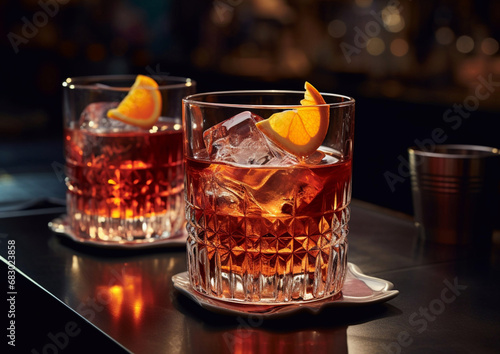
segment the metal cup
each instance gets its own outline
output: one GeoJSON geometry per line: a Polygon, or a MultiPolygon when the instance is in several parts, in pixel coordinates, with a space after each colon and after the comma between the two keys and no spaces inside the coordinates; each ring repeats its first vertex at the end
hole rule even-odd
{"type": "Polygon", "coordinates": [[[420,237],[427,241],[445,244],[465,244],[478,243],[485,244],[491,241],[495,217],[499,218],[500,190],[500,150],[496,148],[472,145],[436,145],[433,151],[422,150],[416,147],[408,148],[409,156],[415,223],[420,237]]]}

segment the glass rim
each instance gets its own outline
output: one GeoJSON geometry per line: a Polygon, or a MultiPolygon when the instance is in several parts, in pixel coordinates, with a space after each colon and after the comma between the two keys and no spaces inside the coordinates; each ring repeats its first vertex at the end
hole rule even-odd
{"type": "MultiPolygon", "coordinates": [[[[301,108],[306,107],[299,104],[256,104],[238,103],[208,102],[196,99],[205,96],[215,95],[218,96],[240,94],[252,95],[265,94],[295,94],[304,95],[305,91],[287,90],[231,90],[229,91],[218,91],[198,93],[187,96],[182,99],[183,103],[194,104],[212,107],[244,108],[263,109],[280,109],[301,108]]],[[[341,107],[350,106],[355,104],[355,99],[351,97],[344,95],[329,93],[319,93],[324,97],[334,97],[347,99],[346,101],[312,105],[308,105],[307,107],[341,107]]]]}
{"type": "MultiPolygon", "coordinates": [[[[131,74],[121,74],[117,75],[100,75],[78,76],[67,77],[62,83],[63,87],[71,89],[90,89],[94,88],[103,89],[110,91],[120,91],[129,90],[131,86],[111,86],[103,84],[99,85],[99,81],[107,81],[114,82],[127,81],[134,82],[137,75],[131,74]]],[[[141,74],[150,77],[154,79],[155,77],[166,80],[172,83],[158,85],[158,89],[170,89],[190,87],[196,85],[196,81],[186,77],[172,76],[164,74],[151,75],[141,74]]]]}
{"type": "Polygon", "coordinates": [[[477,145],[459,144],[443,144],[441,145],[434,145],[435,151],[428,151],[416,146],[409,147],[408,152],[416,155],[434,158],[467,159],[474,159],[491,157],[498,156],[500,157],[500,149],[493,147],[477,145]],[[451,152],[451,150],[463,151],[461,152],[451,152]]]}

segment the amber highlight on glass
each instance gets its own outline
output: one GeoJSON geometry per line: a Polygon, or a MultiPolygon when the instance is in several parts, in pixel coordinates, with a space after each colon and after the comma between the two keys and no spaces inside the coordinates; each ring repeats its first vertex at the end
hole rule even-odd
{"type": "Polygon", "coordinates": [[[195,83],[189,79],[164,76],[152,76],[158,83],[162,99],[162,111],[157,123],[149,129],[140,128],[106,117],[106,111],[117,106],[125,96],[134,82],[136,76],[102,76],[69,78],[63,83],[64,145],[66,164],[67,206],[67,221],[72,233],[78,238],[107,242],[148,242],[180,235],[184,231],[183,168],[181,98],[195,92],[195,83]]]}
{"type": "Polygon", "coordinates": [[[188,238],[187,245],[189,275],[191,284],[195,290],[208,296],[223,300],[254,303],[286,303],[318,300],[338,294],[342,288],[346,272],[348,223],[350,216],[352,157],[354,124],[354,100],[348,97],[330,94],[322,94],[331,112],[328,134],[318,152],[303,160],[285,152],[265,139],[255,128],[255,122],[287,109],[298,109],[305,92],[291,91],[238,91],[195,94],[184,99],[183,123],[185,130],[186,181],[185,189],[188,238]]]}

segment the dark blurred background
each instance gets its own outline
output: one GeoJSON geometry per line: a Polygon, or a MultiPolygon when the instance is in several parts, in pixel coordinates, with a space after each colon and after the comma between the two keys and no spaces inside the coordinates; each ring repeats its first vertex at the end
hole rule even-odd
{"type": "Polygon", "coordinates": [[[406,148],[413,145],[431,146],[437,143],[465,143],[500,147],[499,129],[500,124],[500,1],[444,0],[439,1],[381,0],[332,1],[296,0],[29,0],[0,1],[1,50],[0,121],[0,187],[0,200],[15,198],[14,191],[24,194],[26,198],[37,193],[35,186],[30,191],[23,176],[38,172],[45,194],[60,193],[62,153],[61,83],[67,76],[128,73],[137,74],[166,73],[194,78],[198,83],[198,91],[237,89],[302,89],[305,79],[322,91],[348,95],[357,99],[353,183],[353,197],[410,214],[412,210],[406,148]],[[58,185],[51,189],[48,184],[55,179],[58,185]]]}

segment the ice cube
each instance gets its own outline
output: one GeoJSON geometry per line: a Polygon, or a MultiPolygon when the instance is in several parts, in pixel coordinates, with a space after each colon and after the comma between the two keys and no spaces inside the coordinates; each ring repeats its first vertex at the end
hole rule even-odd
{"type": "Polygon", "coordinates": [[[268,142],[275,156],[267,162],[266,165],[275,167],[282,166],[287,166],[299,164],[300,162],[299,158],[287,152],[276,145],[272,141],[268,140],[268,142]]]}
{"type": "Polygon", "coordinates": [[[245,208],[248,213],[262,213],[274,215],[284,214],[293,215],[297,209],[301,209],[312,201],[321,191],[323,187],[322,183],[312,170],[305,168],[289,169],[291,168],[277,168],[272,170],[262,169],[254,169],[250,171],[248,176],[244,180],[240,182],[245,191],[246,195],[245,199],[247,204],[245,208]]]}
{"type": "Polygon", "coordinates": [[[119,102],[95,102],[88,105],[81,114],[80,119],[80,129],[101,133],[123,131],[131,131],[140,130],[140,128],[125,123],[115,119],[107,118],[107,111],[118,106],[119,102]]]}
{"type": "Polygon", "coordinates": [[[205,144],[210,160],[215,161],[228,162],[245,165],[266,165],[270,163],[279,165],[296,163],[296,159],[274,144],[256,127],[256,123],[263,118],[248,111],[244,111],[206,130],[203,134],[205,144]]]}
{"type": "Polygon", "coordinates": [[[206,200],[213,204],[217,211],[221,213],[233,215],[244,215],[244,191],[239,183],[235,180],[231,174],[222,167],[216,165],[210,167],[212,173],[202,176],[201,183],[203,187],[206,200]]]}

